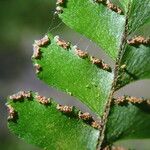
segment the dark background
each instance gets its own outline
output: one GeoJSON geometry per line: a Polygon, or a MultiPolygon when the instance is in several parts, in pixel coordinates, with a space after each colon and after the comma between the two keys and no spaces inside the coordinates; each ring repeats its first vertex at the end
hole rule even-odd
{"type": "MultiPolygon", "coordinates": [[[[31,58],[32,52],[32,45],[35,39],[39,39],[49,30],[55,35],[59,35],[67,41],[71,41],[74,45],[78,45],[81,49],[85,49],[91,54],[103,59],[112,66],[114,66],[114,62],[108,57],[94,44],[79,34],[74,32],[62,23],[58,18],[53,16],[55,9],[55,0],[23,0],[25,1],[17,0],[0,0],[0,150],[39,150],[31,145],[27,144],[23,141],[17,138],[12,134],[8,131],[7,127],[6,122],[7,115],[5,105],[7,96],[17,92],[21,90],[31,90],[36,91],[43,95],[56,99],[59,103],[66,104],[73,104],[83,110],[89,110],[84,106],[80,103],[75,101],[75,99],[63,93],[59,92],[54,89],[49,87],[41,81],[36,78],[34,70],[32,66],[31,58]]],[[[150,81],[147,80],[143,81],[139,81],[131,84],[118,91],[115,95],[120,95],[127,94],[135,96],[143,96],[149,99],[150,95],[150,81]]],[[[138,150],[150,150],[150,140],[135,140],[133,141],[127,141],[122,143],[126,147],[130,147],[135,148],[138,150]]],[[[121,145],[120,141],[118,144],[121,145]]]]}

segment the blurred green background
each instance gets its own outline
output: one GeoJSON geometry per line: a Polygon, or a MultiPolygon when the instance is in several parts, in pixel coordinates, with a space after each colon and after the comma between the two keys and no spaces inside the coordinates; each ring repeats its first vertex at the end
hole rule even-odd
{"type": "MultiPolygon", "coordinates": [[[[32,50],[32,43],[35,41],[33,40],[41,38],[49,29],[55,35],[59,35],[66,40],[70,41],[74,44],[80,46],[81,49],[85,49],[91,54],[104,59],[108,63],[112,66],[114,66],[114,62],[109,58],[94,44],[89,40],[78,34],[74,32],[62,23],[57,17],[53,15],[55,10],[55,0],[27,0],[23,1],[17,0],[14,1],[10,0],[0,0],[0,150],[38,150],[38,148],[28,144],[21,140],[17,138],[12,134],[8,131],[7,127],[6,122],[7,115],[5,105],[7,96],[17,92],[21,90],[20,89],[37,91],[41,94],[46,96],[55,98],[58,102],[67,104],[71,104],[75,105],[83,110],[89,111],[87,110],[89,109],[74,100],[76,99],[63,93],[59,92],[52,88],[48,87],[36,78],[32,64],[31,60],[32,50]]],[[[148,98],[150,97],[150,81],[140,81],[125,87],[116,93],[116,95],[128,94],[136,96],[144,96],[148,98]]],[[[131,147],[138,150],[150,150],[150,140],[140,140],[136,141],[128,141],[121,143],[126,147],[131,147]]]]}

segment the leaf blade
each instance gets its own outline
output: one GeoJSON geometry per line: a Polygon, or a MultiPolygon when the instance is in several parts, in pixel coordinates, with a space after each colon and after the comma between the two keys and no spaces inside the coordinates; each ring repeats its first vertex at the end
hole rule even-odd
{"type": "Polygon", "coordinates": [[[75,0],[77,1],[72,0],[68,0],[66,3],[66,7],[63,8],[63,13],[59,15],[63,22],[76,31],[84,35],[89,38],[97,44],[111,57],[115,60],[118,54],[119,48],[120,50],[120,45],[122,40],[122,36],[124,32],[125,20],[125,16],[116,13],[109,9],[104,5],[102,4],[98,4],[91,1],[83,0],[75,0]],[[83,15],[87,14],[86,15],[86,16],[83,15]]]}
{"type": "Polygon", "coordinates": [[[34,144],[42,148],[50,150],[51,149],[70,149],[70,148],[75,150],[80,148],[85,149],[93,150],[96,146],[99,133],[99,131],[97,130],[85,123],[80,119],[73,115],[77,115],[77,110],[74,110],[71,115],[68,116],[62,113],[56,109],[56,103],[53,102],[51,105],[46,106],[39,103],[34,93],[32,93],[32,97],[30,99],[22,98],[17,101],[15,101],[9,100],[8,104],[12,106],[18,114],[18,116],[17,121],[9,121],[8,126],[11,131],[21,138],[25,140],[29,143],[34,144]]]}
{"type": "Polygon", "coordinates": [[[102,69],[101,69],[94,64],[92,64],[89,57],[87,58],[82,58],[77,55],[76,50],[72,45],[69,49],[65,49],[58,45],[54,38],[53,40],[51,37],[51,44],[50,44],[46,47],[42,47],[40,48],[41,54],[41,59],[34,59],[34,64],[38,64],[41,66],[41,70],[38,74],[38,77],[45,82],[50,86],[52,86],[69,94],[76,97],[77,98],[86,105],[93,111],[100,116],[102,116],[107,102],[107,99],[111,90],[111,86],[113,79],[113,73],[111,73],[102,69]]]}
{"type": "Polygon", "coordinates": [[[117,105],[115,104],[112,108],[109,115],[107,124],[106,129],[106,141],[110,143],[112,143],[119,140],[130,139],[139,139],[150,138],[150,133],[149,129],[150,121],[149,122],[150,116],[150,110],[149,105],[145,104],[133,104],[129,103],[125,105],[117,105]]]}
{"type": "Polygon", "coordinates": [[[119,77],[117,82],[118,86],[117,88],[124,87],[122,86],[126,85],[131,82],[143,79],[149,79],[150,77],[150,66],[149,68],[150,60],[150,47],[144,46],[145,45],[140,45],[137,49],[137,47],[127,45],[126,50],[123,56],[121,61],[121,65],[125,65],[126,66],[125,69],[120,69],[119,72],[119,77]]]}
{"type": "Polygon", "coordinates": [[[143,1],[139,0],[139,1],[134,0],[130,2],[130,4],[128,17],[127,30],[127,36],[125,40],[125,45],[122,51],[122,54],[119,66],[119,70],[118,75],[119,77],[117,82],[117,86],[116,90],[126,85],[131,82],[143,79],[149,79],[150,77],[150,71],[149,67],[150,61],[150,39],[149,41],[150,35],[149,29],[150,21],[150,15],[149,17],[150,9],[150,2],[149,0],[143,1]],[[139,37],[139,42],[136,42],[132,44],[127,41],[137,39],[135,38],[139,37]],[[142,43],[142,39],[147,40],[147,43],[142,43]],[[121,69],[122,66],[125,66],[125,69],[121,69]]]}

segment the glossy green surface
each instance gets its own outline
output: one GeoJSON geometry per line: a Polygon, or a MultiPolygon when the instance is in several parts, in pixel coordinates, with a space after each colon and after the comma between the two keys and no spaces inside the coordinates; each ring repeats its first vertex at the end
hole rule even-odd
{"type": "Polygon", "coordinates": [[[84,58],[86,59],[81,58],[75,53],[75,49],[71,46],[71,48],[67,50],[64,49],[56,44],[56,43],[51,37],[51,44],[44,48],[41,48],[42,55],[41,59],[37,60],[34,60],[34,63],[39,63],[42,69],[38,75],[38,77],[49,85],[54,87],[67,93],[77,98],[86,105],[94,112],[100,116],[102,116],[105,108],[110,91],[113,78],[113,73],[110,73],[99,68],[95,65],[91,63],[89,58],[84,58]]]}
{"type": "Polygon", "coordinates": [[[126,66],[125,71],[124,69],[120,69],[118,81],[118,87],[121,87],[133,81],[143,79],[149,79],[150,77],[150,47],[142,45],[141,45],[138,47],[131,46],[127,45],[126,48],[126,50],[123,56],[121,61],[121,65],[125,64],[126,66]]]}
{"type": "Polygon", "coordinates": [[[30,143],[34,144],[46,150],[65,150],[69,149],[78,150],[92,150],[96,149],[96,146],[99,134],[99,131],[90,126],[77,117],[77,111],[75,110],[68,116],[62,113],[56,109],[56,104],[53,102],[51,105],[47,106],[43,105],[36,101],[33,94],[33,98],[29,100],[25,99],[21,102],[14,102],[10,100],[9,99],[9,103],[18,113],[18,118],[16,122],[10,121],[9,120],[8,126],[11,131],[19,137],[30,143]]]}
{"type": "Polygon", "coordinates": [[[135,105],[130,103],[129,103],[125,105],[114,105],[111,109],[107,124],[105,139],[107,142],[112,143],[118,140],[129,139],[139,139],[150,138],[150,128],[149,130],[150,124],[150,107],[146,104],[135,105]]]}
{"type": "MultiPolygon", "coordinates": [[[[142,45],[142,44],[135,46],[126,44],[126,45],[124,48],[124,52],[123,52],[120,66],[122,65],[126,65],[126,66],[125,70],[120,69],[119,74],[117,89],[133,81],[144,79],[149,79],[150,77],[150,45],[142,45]]],[[[132,3],[130,3],[130,12],[128,18],[128,35],[127,39],[133,38],[135,36],[142,36],[146,38],[150,37],[150,1],[148,0],[132,0],[132,3]]]]}
{"type": "Polygon", "coordinates": [[[60,17],[64,23],[76,31],[84,35],[96,43],[110,56],[114,59],[116,58],[118,53],[121,42],[122,36],[124,31],[125,21],[125,16],[118,14],[115,12],[107,8],[105,5],[96,3],[91,0],[67,0],[66,5],[63,9],[63,13],[59,15],[61,16],[60,17]]]}
{"type": "MultiPolygon", "coordinates": [[[[134,37],[134,35],[141,35],[145,37],[150,36],[149,26],[150,24],[150,0],[112,0],[113,3],[117,5],[123,10],[123,14],[119,14],[106,7],[106,5],[96,3],[92,0],[67,0],[63,8],[63,13],[59,15],[63,22],[76,31],[84,35],[96,43],[114,60],[118,57],[118,53],[122,45],[122,50],[119,56],[120,61],[117,79],[116,89],[118,89],[133,81],[150,78],[150,47],[142,44],[135,46],[128,45],[126,40],[134,37]],[[123,37],[125,37],[123,41],[125,43],[120,43],[123,37]],[[124,68],[120,68],[123,64],[124,68]],[[126,31],[125,28],[125,21],[126,23],[126,31]]],[[[73,96],[82,102],[96,114],[100,117],[103,117],[111,90],[114,74],[103,70],[91,63],[89,57],[83,59],[76,54],[75,49],[72,45],[67,49],[65,49],[57,45],[55,40],[50,36],[51,43],[40,48],[41,56],[39,59],[34,59],[32,63],[41,65],[38,77],[50,86],[54,87],[73,96]]],[[[40,104],[34,100],[29,101],[27,100],[23,102],[9,103],[18,111],[19,117],[17,123],[13,122],[9,122],[9,127],[15,134],[31,143],[35,144],[46,149],[71,149],[78,150],[95,149],[98,141],[99,131],[94,129],[80,120],[71,115],[72,116],[67,116],[56,110],[56,103],[46,107],[40,104]]],[[[125,139],[150,138],[150,132],[149,128],[150,124],[150,108],[146,104],[136,105],[130,103],[125,105],[114,105],[110,108],[110,112],[106,126],[105,137],[104,143],[112,143],[118,140],[125,139]]]]}
{"type": "MultiPolygon", "coordinates": [[[[95,3],[89,0],[68,0],[65,5],[63,9],[63,13],[59,17],[70,27],[89,38],[98,44],[110,56],[114,59],[117,57],[120,44],[121,44],[121,38],[125,29],[125,20],[128,19],[127,26],[127,38],[125,42],[130,38],[134,37],[136,35],[141,35],[145,37],[145,38],[150,36],[150,31],[149,27],[150,23],[150,0],[112,0],[111,2],[116,5],[123,10],[124,14],[122,15],[118,14],[115,12],[109,9],[104,5],[95,3]]],[[[126,64],[127,64],[127,70],[124,74],[120,69],[119,76],[119,80],[117,84],[117,89],[133,81],[148,78],[150,73],[149,69],[147,64],[150,64],[149,53],[150,47],[145,47],[141,45],[139,47],[127,46],[122,50],[124,51],[121,62],[120,66],[126,64]],[[144,72],[144,74],[139,76],[139,75],[144,72]]]]}
{"type": "Polygon", "coordinates": [[[131,7],[130,8],[130,12],[128,17],[129,23],[128,22],[129,26],[128,33],[131,34],[143,26],[145,23],[150,22],[150,1],[148,0],[132,0],[131,4],[130,2],[131,7]]]}

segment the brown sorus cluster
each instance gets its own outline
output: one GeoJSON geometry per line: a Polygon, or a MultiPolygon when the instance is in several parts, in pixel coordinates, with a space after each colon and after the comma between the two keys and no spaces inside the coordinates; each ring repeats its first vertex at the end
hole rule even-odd
{"type": "Polygon", "coordinates": [[[88,57],[88,53],[83,51],[79,49],[75,46],[74,45],[75,51],[75,52],[79,57],[83,58],[87,58],[88,57]]]}
{"type": "Polygon", "coordinates": [[[61,6],[57,6],[56,9],[55,14],[59,14],[63,13],[63,8],[61,6]]]}
{"type": "Polygon", "coordinates": [[[102,60],[96,58],[92,56],[91,55],[90,59],[92,63],[96,65],[101,67],[102,65],[102,60]]]}
{"type": "Polygon", "coordinates": [[[11,105],[7,105],[8,114],[8,118],[6,119],[14,121],[16,119],[17,115],[17,113],[11,105]]]}
{"type": "Polygon", "coordinates": [[[105,71],[111,72],[112,71],[111,67],[107,64],[103,62],[102,63],[102,69],[107,70],[105,71]]]}
{"type": "Polygon", "coordinates": [[[15,100],[19,100],[23,98],[30,98],[31,97],[31,93],[29,92],[23,91],[22,91],[18,92],[18,93],[11,96],[9,98],[15,101],[15,100]]]}
{"type": "Polygon", "coordinates": [[[38,64],[34,64],[35,70],[37,75],[39,73],[41,69],[41,66],[38,64]]]}
{"type": "Polygon", "coordinates": [[[58,104],[57,107],[58,110],[65,113],[71,113],[73,109],[73,107],[72,106],[68,106],[64,105],[65,106],[58,104]]]}
{"type": "Polygon", "coordinates": [[[122,10],[118,7],[112,3],[108,1],[109,2],[106,2],[107,7],[112,10],[120,14],[122,13],[122,10]]]}
{"type": "Polygon", "coordinates": [[[40,51],[40,47],[42,47],[48,44],[50,41],[49,37],[46,35],[40,40],[35,40],[35,43],[33,45],[33,54],[32,58],[38,59],[38,57],[39,59],[41,54],[40,51]]]}
{"type": "Polygon", "coordinates": [[[101,129],[101,126],[99,122],[95,121],[94,120],[91,124],[92,127],[96,129],[101,129]]]}
{"type": "Polygon", "coordinates": [[[57,5],[56,9],[55,14],[59,14],[63,13],[63,8],[61,6],[64,4],[65,0],[57,0],[56,5],[57,5]]]}
{"type": "Polygon", "coordinates": [[[134,38],[127,40],[127,43],[131,45],[138,45],[142,44],[145,45],[149,45],[150,43],[150,38],[146,38],[142,36],[135,36],[134,38]]]}
{"type": "Polygon", "coordinates": [[[92,119],[92,116],[87,112],[83,113],[80,111],[78,115],[80,119],[87,121],[92,119]]]}
{"type": "Polygon", "coordinates": [[[115,104],[120,104],[124,102],[125,102],[125,96],[120,96],[122,97],[118,97],[117,99],[114,99],[115,104]]]}
{"type": "Polygon", "coordinates": [[[107,146],[101,150],[128,150],[124,148],[119,146],[107,146]]]}
{"type": "Polygon", "coordinates": [[[148,101],[141,98],[137,98],[132,96],[123,96],[119,97],[113,101],[117,104],[128,103],[128,102],[136,104],[140,104],[144,102],[146,102],[148,101]]]}
{"type": "Polygon", "coordinates": [[[109,65],[104,63],[101,59],[98,59],[92,56],[93,57],[90,57],[91,62],[102,69],[110,72],[112,71],[110,66],[109,65]]]}
{"type": "Polygon", "coordinates": [[[125,68],[126,70],[126,64],[124,64],[119,67],[124,70],[125,68]]]}
{"type": "Polygon", "coordinates": [[[44,105],[46,105],[50,104],[50,99],[43,96],[41,96],[37,94],[35,98],[36,98],[38,102],[44,105]]]}
{"type": "Polygon", "coordinates": [[[60,5],[64,4],[64,1],[66,0],[57,0],[56,5],[60,5]]]}
{"type": "Polygon", "coordinates": [[[111,150],[128,150],[124,148],[119,146],[113,146],[112,145],[111,150]]]}
{"type": "Polygon", "coordinates": [[[119,14],[123,13],[122,12],[122,10],[118,7],[112,3],[108,0],[94,0],[94,2],[101,3],[105,5],[110,9],[118,13],[119,14]]]}
{"type": "Polygon", "coordinates": [[[107,146],[102,149],[103,150],[111,150],[111,147],[109,146],[107,146]]]}
{"type": "Polygon", "coordinates": [[[32,58],[38,59],[40,56],[40,47],[38,45],[34,44],[33,45],[33,53],[32,58]]]}
{"type": "Polygon", "coordinates": [[[133,97],[131,96],[127,96],[126,99],[127,101],[135,104],[135,103],[139,103],[139,104],[144,102],[144,99],[140,98],[133,97]]]}
{"type": "Polygon", "coordinates": [[[54,38],[57,44],[58,45],[63,48],[66,49],[68,49],[70,47],[70,43],[68,42],[66,42],[63,40],[59,38],[61,37],[57,36],[54,38]]]}
{"type": "Polygon", "coordinates": [[[49,37],[46,35],[41,39],[39,40],[35,40],[35,44],[40,47],[47,45],[50,41],[49,37]]]}

